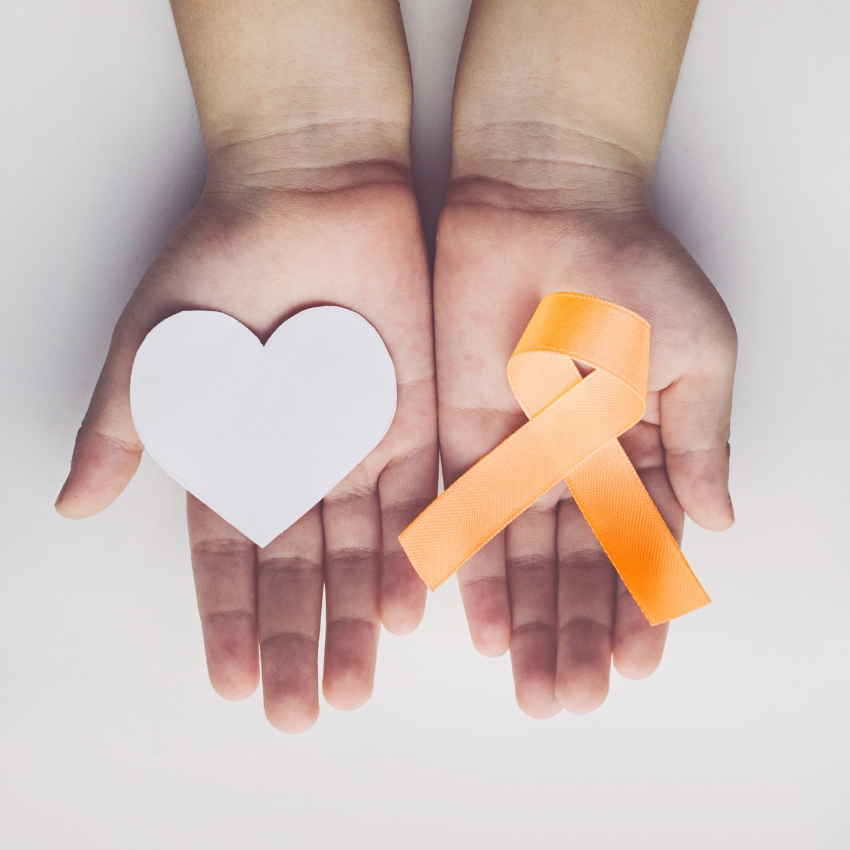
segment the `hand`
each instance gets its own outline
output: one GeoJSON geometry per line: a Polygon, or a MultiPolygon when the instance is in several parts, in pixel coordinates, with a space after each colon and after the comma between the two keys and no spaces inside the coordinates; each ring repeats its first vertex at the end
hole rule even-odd
{"type": "Polygon", "coordinates": [[[318,506],[261,550],[192,496],[188,498],[189,538],[210,679],[215,689],[228,700],[246,698],[257,686],[261,660],[265,710],[270,721],[282,731],[297,732],[312,726],[318,716],[318,643],[324,589],[327,599],[323,692],[331,706],[353,709],[367,701],[372,689],[380,622],[397,635],[414,630],[422,616],[426,590],[399,547],[397,536],[436,494],[436,420],[428,265],[408,173],[383,162],[309,172],[309,184],[323,190],[246,187],[229,180],[211,180],[201,201],[149,269],[119,320],[105,365],[77,440],[70,474],[57,502],[58,511],[71,519],[89,516],[110,504],[126,486],[138,466],[143,448],[134,430],[129,407],[129,377],[135,353],[147,333],[167,316],[186,309],[220,310],[239,320],[265,341],[286,318],[304,307],[328,302],[358,311],[379,331],[394,361],[399,386],[396,418],[382,443],[318,506]]]}
{"type": "MultiPolygon", "coordinates": [[[[652,342],[647,409],[644,419],[620,439],[673,534],[680,540],[685,512],[703,528],[724,529],[734,521],[728,491],[728,434],[736,345],[734,325],[719,295],[691,257],[645,206],[584,211],[540,206],[540,195],[498,182],[479,179],[454,184],[440,220],[435,271],[435,319],[441,449],[446,486],[526,421],[508,383],[505,366],[541,298],[553,291],[581,291],[620,304],[644,316],[651,324],[652,342]]],[[[584,712],[598,707],[607,695],[611,659],[624,676],[637,679],[650,674],[660,662],[668,626],[651,627],[615,572],[563,484],[550,491],[460,569],[459,581],[473,643],[485,655],[496,656],[510,648],[517,700],[523,710],[534,717],[547,718],[561,710],[584,712]]]]}

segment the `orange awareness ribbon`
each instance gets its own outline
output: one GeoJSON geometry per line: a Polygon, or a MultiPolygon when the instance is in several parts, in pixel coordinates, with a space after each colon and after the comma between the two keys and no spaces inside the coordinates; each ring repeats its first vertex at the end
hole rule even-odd
{"type": "Polygon", "coordinates": [[[640,420],[645,412],[649,362],[650,326],[643,318],[615,304],[580,293],[553,293],[543,298],[507,365],[511,389],[530,420],[485,456],[430,504],[398,538],[418,574],[433,590],[556,483],[563,479],[605,552],[652,625],[678,617],[711,601],[692,571],[617,438],[640,420]],[[594,367],[583,379],[573,360],[594,367]]]}

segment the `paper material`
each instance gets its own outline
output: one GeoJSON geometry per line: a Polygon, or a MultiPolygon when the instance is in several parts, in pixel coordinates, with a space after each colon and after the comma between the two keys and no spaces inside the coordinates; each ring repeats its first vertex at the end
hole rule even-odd
{"type": "Polygon", "coordinates": [[[171,477],[259,546],[265,546],[314,506],[372,451],[387,432],[394,417],[397,398],[395,371],[389,354],[378,332],[359,314],[341,307],[326,306],[306,309],[282,324],[263,347],[258,338],[238,321],[220,312],[188,311],[171,316],[153,329],[142,343],[133,366],[130,397],[133,422],[146,450],[171,477]]]}

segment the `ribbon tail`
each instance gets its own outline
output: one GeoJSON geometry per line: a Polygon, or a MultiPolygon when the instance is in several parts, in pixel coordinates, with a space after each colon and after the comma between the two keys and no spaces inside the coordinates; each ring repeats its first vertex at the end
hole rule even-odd
{"type": "Polygon", "coordinates": [[[656,626],[710,603],[710,599],[693,572],[618,440],[610,441],[570,472],[565,478],[575,500],[600,543],[630,592],[651,624],[656,626]]]}

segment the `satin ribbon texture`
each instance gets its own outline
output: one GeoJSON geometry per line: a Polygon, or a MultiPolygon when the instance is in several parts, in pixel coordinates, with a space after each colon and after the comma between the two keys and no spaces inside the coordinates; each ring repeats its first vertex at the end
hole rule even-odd
{"type": "Polygon", "coordinates": [[[419,576],[433,590],[556,483],[563,479],[605,552],[652,625],[671,620],[710,602],[617,439],[640,420],[645,413],[650,349],[650,326],[642,317],[615,304],[580,293],[560,292],[547,295],[538,307],[507,364],[510,385],[529,421],[485,456],[430,504],[398,538],[419,576]],[[594,369],[583,379],[574,361],[587,364],[594,369]]]}

